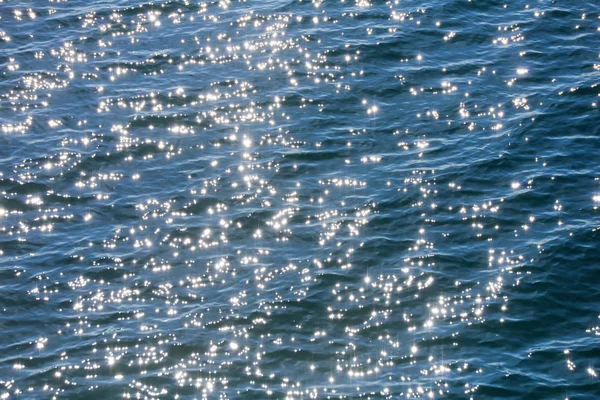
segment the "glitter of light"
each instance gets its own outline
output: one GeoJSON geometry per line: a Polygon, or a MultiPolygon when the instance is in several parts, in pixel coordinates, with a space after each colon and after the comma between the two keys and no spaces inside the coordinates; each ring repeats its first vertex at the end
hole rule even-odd
{"type": "Polygon", "coordinates": [[[516,190],[517,189],[520,187],[520,183],[518,182],[515,182],[511,183],[511,188],[516,190]]]}

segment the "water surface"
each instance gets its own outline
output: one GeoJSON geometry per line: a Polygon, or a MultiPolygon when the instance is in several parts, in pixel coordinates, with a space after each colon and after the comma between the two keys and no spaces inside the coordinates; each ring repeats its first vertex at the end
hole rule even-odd
{"type": "Polygon", "coordinates": [[[3,399],[212,398],[291,398],[589,399],[599,395],[600,297],[598,268],[600,235],[600,5],[595,1],[366,1],[124,1],[0,1],[0,395],[3,399]]]}

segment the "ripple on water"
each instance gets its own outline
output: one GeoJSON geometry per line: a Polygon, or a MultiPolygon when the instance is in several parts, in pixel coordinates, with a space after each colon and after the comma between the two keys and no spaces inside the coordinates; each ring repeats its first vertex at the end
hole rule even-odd
{"type": "Polygon", "coordinates": [[[548,3],[369,1],[208,2],[162,1],[133,4],[111,1],[94,4],[71,0],[27,5],[0,2],[0,235],[1,325],[0,390],[2,398],[24,397],[265,398],[454,398],[593,397],[597,378],[598,304],[594,267],[599,225],[598,110],[598,10],[588,1],[566,7],[548,3]]]}

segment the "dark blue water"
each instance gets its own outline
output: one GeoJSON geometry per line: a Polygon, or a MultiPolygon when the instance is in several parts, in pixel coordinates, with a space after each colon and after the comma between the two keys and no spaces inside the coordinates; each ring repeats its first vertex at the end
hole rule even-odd
{"type": "Polygon", "coordinates": [[[600,395],[600,187],[600,4],[596,1],[401,0],[169,1],[0,1],[0,398],[5,399],[371,398],[508,399],[593,399],[600,395]]]}

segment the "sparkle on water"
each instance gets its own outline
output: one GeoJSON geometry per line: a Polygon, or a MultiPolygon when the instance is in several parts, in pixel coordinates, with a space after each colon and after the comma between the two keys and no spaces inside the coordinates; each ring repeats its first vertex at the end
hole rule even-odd
{"type": "Polygon", "coordinates": [[[91,2],[75,0],[16,2],[0,0],[0,185],[0,273],[2,277],[0,398],[276,398],[551,398],[591,398],[597,385],[600,304],[590,256],[600,237],[600,196],[598,88],[600,15],[592,1],[563,6],[554,2],[440,2],[347,0],[91,2]]]}

